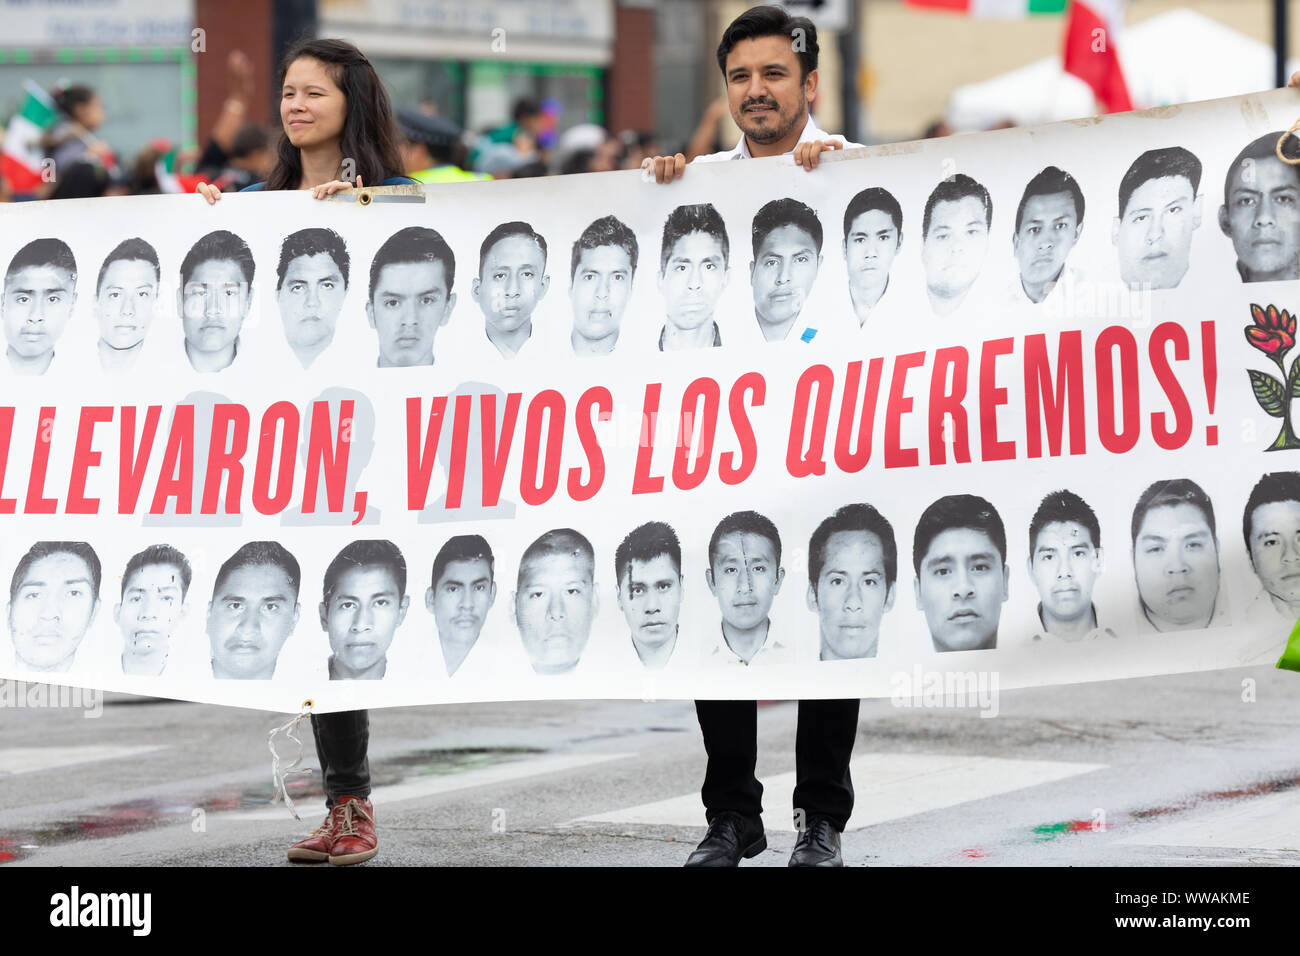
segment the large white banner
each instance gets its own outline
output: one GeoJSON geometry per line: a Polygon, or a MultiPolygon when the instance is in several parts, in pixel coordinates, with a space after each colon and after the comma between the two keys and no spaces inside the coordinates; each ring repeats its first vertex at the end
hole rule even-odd
{"type": "Polygon", "coordinates": [[[918,696],[991,679],[1004,688],[1272,662],[1300,612],[1300,445],[1290,415],[1300,376],[1294,349],[1300,296],[1300,174],[1274,151],[1300,109],[1294,90],[1110,117],[827,155],[811,174],[785,158],[690,166],[680,183],[659,187],[634,172],[449,186],[321,202],[302,194],[162,197],[23,204],[0,209],[7,363],[0,367],[0,577],[10,580],[0,675],[284,711],[503,699],[561,698],[918,696]]]}

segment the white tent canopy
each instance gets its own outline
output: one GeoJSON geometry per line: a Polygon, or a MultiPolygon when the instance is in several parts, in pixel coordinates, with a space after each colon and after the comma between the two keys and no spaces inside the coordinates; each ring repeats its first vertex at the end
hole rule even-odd
{"type": "MultiPolygon", "coordinates": [[[[1134,106],[1141,108],[1232,96],[1274,88],[1274,49],[1197,12],[1178,8],[1127,28],[1118,39],[1119,56],[1134,106]]],[[[957,88],[948,100],[947,122],[959,131],[983,129],[1008,119],[1018,125],[1032,125],[1093,115],[1097,112],[1092,91],[1083,81],[1064,73],[1059,54],[993,78],[957,88]]],[[[1297,61],[1291,60],[1288,73],[1297,69],[1297,61]]]]}

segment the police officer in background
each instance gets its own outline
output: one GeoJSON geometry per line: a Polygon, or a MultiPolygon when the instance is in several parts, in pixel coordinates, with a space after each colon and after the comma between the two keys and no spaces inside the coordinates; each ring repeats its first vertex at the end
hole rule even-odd
{"type": "Polygon", "coordinates": [[[395,113],[402,139],[400,147],[403,162],[408,176],[422,184],[468,181],[491,180],[492,176],[465,171],[456,160],[464,160],[465,150],[460,140],[461,130],[447,120],[409,108],[399,107],[395,113]]]}

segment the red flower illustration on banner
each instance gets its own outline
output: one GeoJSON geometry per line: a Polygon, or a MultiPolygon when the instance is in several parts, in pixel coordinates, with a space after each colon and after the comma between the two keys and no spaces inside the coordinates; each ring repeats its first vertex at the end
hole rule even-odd
{"type": "Polygon", "coordinates": [[[1272,417],[1282,419],[1282,430],[1267,450],[1300,449],[1300,438],[1294,433],[1291,422],[1291,406],[1295,398],[1300,397],[1300,360],[1292,361],[1289,371],[1284,361],[1285,356],[1296,344],[1297,320],[1295,316],[1270,304],[1266,308],[1253,303],[1250,307],[1254,322],[1243,330],[1250,345],[1263,353],[1277,365],[1281,374],[1281,380],[1263,372],[1247,369],[1254,396],[1261,409],[1272,417]]]}
{"type": "Polygon", "coordinates": [[[1285,310],[1279,312],[1274,305],[1270,305],[1265,309],[1252,303],[1251,310],[1255,325],[1246,327],[1245,334],[1251,345],[1270,356],[1279,360],[1296,344],[1297,319],[1285,310]]]}

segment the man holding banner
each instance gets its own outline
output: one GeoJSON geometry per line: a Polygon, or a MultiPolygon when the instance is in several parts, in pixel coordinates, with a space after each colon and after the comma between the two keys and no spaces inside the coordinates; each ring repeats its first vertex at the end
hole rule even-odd
{"type": "MultiPolygon", "coordinates": [[[[788,155],[807,170],[817,167],[820,151],[856,147],[841,137],[831,137],[817,127],[808,110],[818,86],[816,28],[808,18],[793,17],[777,6],[757,6],[740,15],[725,30],[716,55],[726,83],[731,116],[743,134],[735,149],[697,157],[695,163],[788,155]]],[[[762,786],[754,774],[757,756],[757,705],[756,701],[695,701],[708,760],[702,795],[709,827],[706,837],[688,859],[686,866],[732,866],[763,851],[767,844],[761,817],[762,786]]],[[[799,834],[789,865],[841,866],[840,836],[852,812],[853,794],[849,763],[857,728],[859,699],[845,700],[800,700],[796,748],[796,784],[793,801],[799,834]]],[[[684,155],[647,159],[643,168],[660,183],[671,182],[685,173],[684,155]]]]}

